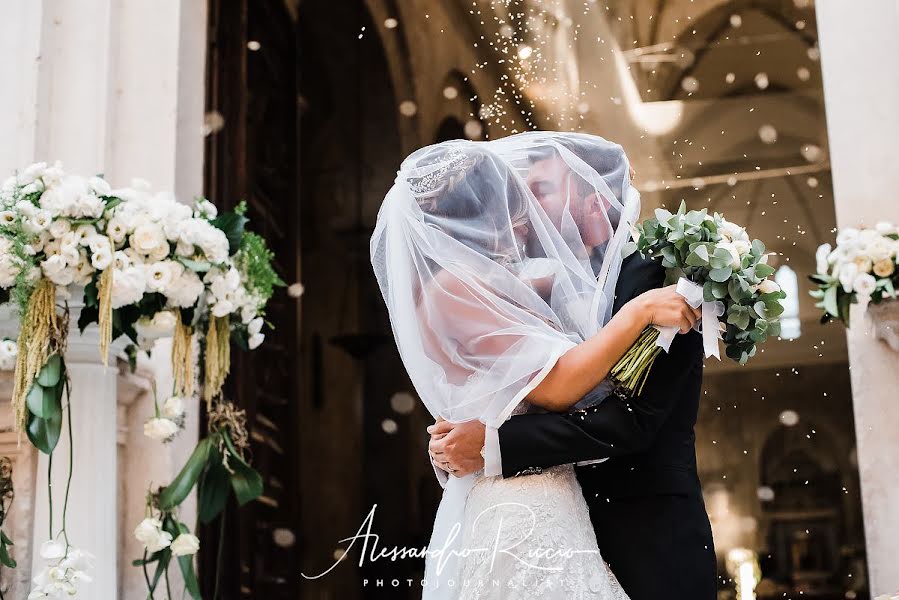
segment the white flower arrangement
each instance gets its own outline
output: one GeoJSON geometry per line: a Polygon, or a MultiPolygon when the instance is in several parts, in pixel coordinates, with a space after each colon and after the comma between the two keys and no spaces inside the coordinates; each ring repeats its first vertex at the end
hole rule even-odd
{"type": "MultiPolygon", "coordinates": [[[[68,304],[60,305],[56,298],[68,299],[76,290],[84,295],[77,324],[82,329],[97,322],[100,333],[99,352],[105,364],[110,341],[126,335],[136,347],[148,348],[151,339],[173,336],[172,360],[175,383],[173,393],[144,425],[144,435],[167,443],[184,427],[186,398],[193,397],[195,382],[194,351],[199,347],[204,365],[204,392],[208,410],[223,416],[214,432],[201,441],[181,475],[152,495],[157,509],[134,530],[146,551],[140,566],[156,563],[158,572],[167,571],[171,558],[196,554],[200,543],[176,517],[176,511],[206,463],[218,465],[217,475],[236,482],[231,486],[241,505],[262,494],[262,477],[245,461],[244,422],[220,394],[230,367],[230,343],[254,350],[264,341],[264,309],[276,286],[284,285],[272,267],[273,256],[262,237],[244,230],[247,220],[243,203],[233,212],[221,214],[209,200],[199,199],[191,206],[178,202],[172,194],[152,191],[148,183],[136,179],[129,187],[114,189],[102,178],[65,174],[60,164],[34,163],[0,184],[0,302],[14,301],[22,315],[19,339],[0,341],[0,368],[15,368],[13,399],[16,432],[25,432],[32,444],[47,455],[55,450],[66,414],[61,398],[69,385],[64,354],[68,332],[68,304]]],[[[45,543],[41,556],[49,563],[37,576],[29,599],[75,597],[80,583],[88,581],[89,554],[64,543],[45,543]]],[[[199,586],[191,561],[178,560],[189,594],[199,599],[199,586]]],[[[229,491],[227,484],[219,492],[208,518],[215,518],[229,491]]]]}
{"type": "Polygon", "coordinates": [[[838,319],[848,327],[850,322],[849,310],[850,304],[859,303],[864,305],[877,304],[897,296],[896,289],[899,285],[899,228],[888,222],[879,222],[874,229],[845,228],[839,231],[836,237],[836,247],[826,244],[821,245],[816,252],[817,272],[809,277],[819,288],[812,291],[811,295],[818,300],[817,306],[825,311],[822,321],[838,319]]]}

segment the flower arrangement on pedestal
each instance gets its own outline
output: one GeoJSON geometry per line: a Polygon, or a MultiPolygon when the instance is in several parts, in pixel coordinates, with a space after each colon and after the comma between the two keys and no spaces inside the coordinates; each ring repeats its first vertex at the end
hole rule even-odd
{"type": "MultiPolygon", "coordinates": [[[[262,478],[246,463],[246,431],[240,412],[222,398],[222,389],[229,371],[231,342],[244,349],[255,349],[264,339],[264,309],[276,286],[283,285],[272,266],[272,256],[263,238],[246,230],[245,205],[220,216],[212,202],[199,198],[193,207],[178,202],[172,194],[151,191],[147,183],[135,180],[130,187],[114,189],[102,178],[66,174],[59,164],[36,163],[4,181],[0,190],[0,300],[15,302],[21,316],[12,399],[15,428],[43,453],[52,454],[59,440],[68,406],[62,401],[69,387],[65,362],[72,294],[84,296],[76,324],[82,331],[96,322],[99,330],[98,353],[106,365],[111,341],[123,336],[130,340],[129,355],[133,361],[139,348],[161,334],[173,335],[172,364],[175,383],[172,394],[144,427],[148,435],[166,441],[175,436],[183,423],[184,400],[201,390],[210,416],[210,434],[201,440],[186,466],[170,485],[148,494],[148,517],[135,532],[148,549],[139,566],[158,565],[153,579],[146,578],[151,594],[176,555],[190,594],[200,597],[191,557],[199,545],[184,524],[177,520],[177,508],[199,479],[210,483],[201,487],[201,517],[214,518],[225,504],[230,484],[241,504],[262,494],[262,478]]],[[[41,554],[48,561],[47,572],[36,578],[30,599],[75,595],[81,582],[89,580],[89,555],[70,546],[65,530],[65,506],[62,527],[57,533],[50,522],[50,538],[41,554]]],[[[13,347],[2,346],[0,357],[6,360],[13,347]]]]}
{"type": "Polygon", "coordinates": [[[874,229],[844,228],[837,233],[835,248],[828,244],[821,245],[816,252],[817,272],[809,277],[818,287],[809,293],[818,300],[816,306],[824,310],[822,322],[838,319],[848,328],[850,324],[850,305],[857,303],[862,304],[875,321],[877,335],[889,343],[895,350],[899,351],[899,303],[895,302],[899,285],[899,228],[888,222],[879,222],[874,229]]]}

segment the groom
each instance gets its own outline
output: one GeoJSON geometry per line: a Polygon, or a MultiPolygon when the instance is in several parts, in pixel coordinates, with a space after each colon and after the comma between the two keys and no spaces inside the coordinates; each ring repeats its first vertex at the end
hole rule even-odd
{"type": "MultiPolygon", "coordinates": [[[[702,344],[700,335],[694,331],[676,337],[668,353],[659,354],[641,394],[629,402],[613,396],[588,409],[564,414],[550,413],[514,415],[498,429],[488,429],[479,421],[456,424],[441,421],[428,428],[432,438],[429,447],[436,467],[451,471],[458,477],[484,468],[485,475],[522,476],[538,473],[551,466],[594,461],[576,468],[601,552],[631,600],[714,600],[716,596],[716,561],[710,524],[706,513],[696,466],[694,436],[702,378],[702,344]],[[612,459],[596,465],[596,459],[612,459]]],[[[590,186],[583,186],[555,150],[533,157],[527,183],[551,220],[563,201],[580,202],[582,215],[588,215],[590,206],[601,200],[590,186]]],[[[663,286],[665,273],[660,263],[633,254],[622,263],[613,311],[644,291],[663,286]]],[[[587,246],[597,246],[597,231],[581,225],[590,222],[586,218],[578,225],[587,246]]],[[[567,149],[589,164],[592,157],[575,146],[567,149]]]]}

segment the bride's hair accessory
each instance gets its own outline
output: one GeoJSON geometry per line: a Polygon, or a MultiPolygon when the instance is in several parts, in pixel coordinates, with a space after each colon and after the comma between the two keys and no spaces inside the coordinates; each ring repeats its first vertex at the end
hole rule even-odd
{"type": "Polygon", "coordinates": [[[426,167],[432,169],[427,173],[419,177],[413,177],[409,179],[413,195],[420,201],[425,200],[431,200],[448,188],[452,188],[457,182],[464,178],[467,171],[476,164],[477,160],[476,156],[457,147],[453,147],[435,159],[433,163],[420,164],[419,168],[426,167]]]}

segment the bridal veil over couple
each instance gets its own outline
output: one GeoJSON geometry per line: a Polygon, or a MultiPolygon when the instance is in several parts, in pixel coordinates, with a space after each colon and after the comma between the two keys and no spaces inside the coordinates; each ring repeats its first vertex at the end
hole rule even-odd
{"type": "Polygon", "coordinates": [[[619,600],[713,600],[716,595],[716,560],[695,463],[694,432],[702,375],[702,342],[692,329],[699,316],[671,286],[665,287],[662,265],[634,254],[622,260],[622,249],[639,214],[639,193],[632,187],[629,163],[622,147],[596,136],[571,133],[531,132],[489,142],[451,141],[419,149],[405,160],[380,210],[371,243],[372,263],[389,311],[398,349],[418,394],[437,422],[431,428],[430,456],[444,490],[429,546],[422,597],[434,599],[529,598],[619,600]],[[681,330],[667,354],[659,356],[640,395],[628,401],[613,394],[606,376],[647,325],[675,326],[681,330]]]}

